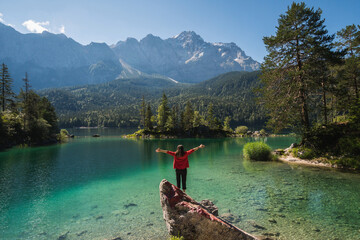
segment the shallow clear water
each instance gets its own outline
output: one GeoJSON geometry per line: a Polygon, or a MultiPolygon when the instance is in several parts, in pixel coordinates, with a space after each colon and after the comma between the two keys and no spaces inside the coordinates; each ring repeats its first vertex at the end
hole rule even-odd
{"type": "MultiPolygon", "coordinates": [[[[61,236],[71,239],[110,239],[114,237],[125,239],[167,239],[167,234],[160,207],[158,185],[163,178],[175,183],[175,174],[172,168],[172,156],[154,152],[157,147],[173,150],[180,143],[188,149],[203,143],[207,146],[190,156],[190,168],[188,172],[188,194],[196,200],[208,199],[213,200],[218,207],[220,214],[231,211],[239,220],[235,225],[255,235],[266,235],[281,239],[360,239],[360,175],[336,170],[292,165],[282,163],[250,162],[242,160],[242,148],[245,143],[255,139],[205,139],[135,140],[121,139],[116,132],[108,137],[93,138],[89,137],[80,137],[66,144],[35,148],[13,149],[0,153],[0,239],[57,239],[61,236]]],[[[264,139],[273,148],[285,148],[296,139],[289,137],[275,137],[264,139]]],[[[83,132],[75,135],[89,135],[83,132]]]]}

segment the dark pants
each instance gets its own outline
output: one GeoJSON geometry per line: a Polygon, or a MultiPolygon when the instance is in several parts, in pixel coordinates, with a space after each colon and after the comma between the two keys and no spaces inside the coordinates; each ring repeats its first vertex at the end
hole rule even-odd
{"type": "Polygon", "coordinates": [[[176,169],[176,175],[177,187],[180,188],[181,188],[180,181],[182,182],[182,186],[183,190],[186,190],[186,183],[187,169],[176,169]],[[181,177],[181,181],[180,179],[181,177]]]}

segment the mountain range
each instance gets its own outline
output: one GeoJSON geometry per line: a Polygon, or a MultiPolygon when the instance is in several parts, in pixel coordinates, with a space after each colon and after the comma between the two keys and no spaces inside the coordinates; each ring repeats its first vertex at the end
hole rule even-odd
{"type": "Polygon", "coordinates": [[[193,83],[200,82],[226,72],[233,71],[253,71],[259,69],[260,64],[247,55],[234,43],[212,43],[206,42],[194,32],[190,31],[183,32],[176,36],[164,40],[159,37],[150,34],[139,41],[133,38],[122,41],[110,46],[104,43],[91,43],[85,46],[62,34],[55,34],[44,31],[41,35],[32,33],[26,34],[20,33],[11,27],[0,23],[0,61],[8,65],[10,73],[14,81],[14,86],[17,90],[22,84],[21,80],[27,71],[31,85],[34,89],[102,83],[123,78],[134,78],[161,79],[174,82],[193,83]]]}
{"type": "Polygon", "coordinates": [[[211,78],[223,73],[233,71],[251,71],[258,70],[260,65],[250,57],[249,57],[234,43],[212,43],[206,42],[198,35],[192,31],[184,31],[178,35],[164,40],[151,34],[139,41],[133,38],[129,38],[125,41],[120,41],[111,47],[118,57],[137,69],[147,73],[154,73],[167,76],[180,82],[200,82],[211,78]]]}

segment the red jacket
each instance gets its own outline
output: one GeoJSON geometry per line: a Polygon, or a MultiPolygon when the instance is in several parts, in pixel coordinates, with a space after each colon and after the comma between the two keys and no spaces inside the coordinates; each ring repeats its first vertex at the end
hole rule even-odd
{"type": "Polygon", "coordinates": [[[188,156],[189,155],[195,151],[196,150],[191,149],[191,150],[185,152],[185,154],[181,157],[176,157],[175,152],[169,151],[167,151],[167,154],[174,156],[173,168],[176,169],[185,169],[189,167],[188,156]]]}

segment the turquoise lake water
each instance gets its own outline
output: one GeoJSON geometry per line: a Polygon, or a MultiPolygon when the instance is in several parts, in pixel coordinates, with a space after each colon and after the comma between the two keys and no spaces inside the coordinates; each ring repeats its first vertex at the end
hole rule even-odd
{"type": "MultiPolygon", "coordinates": [[[[32,148],[16,148],[0,153],[0,239],[102,239],[109,239],[117,237],[124,239],[167,239],[167,233],[160,206],[158,185],[163,178],[175,183],[175,177],[171,156],[155,152],[155,148],[174,150],[178,144],[183,144],[187,150],[202,143],[207,147],[192,154],[189,159],[190,165],[188,172],[188,194],[196,200],[208,199],[213,200],[218,207],[220,215],[229,211],[239,220],[234,225],[254,235],[266,235],[276,239],[360,239],[360,174],[344,172],[337,170],[286,164],[278,162],[245,162],[242,157],[243,146],[246,142],[256,140],[252,138],[236,139],[182,139],[160,140],[130,140],[119,137],[122,131],[102,130],[100,138],[85,137],[98,132],[97,129],[75,131],[78,137],[66,144],[32,148]]],[[[273,148],[284,148],[297,140],[291,137],[270,137],[263,140],[273,148]]]]}

